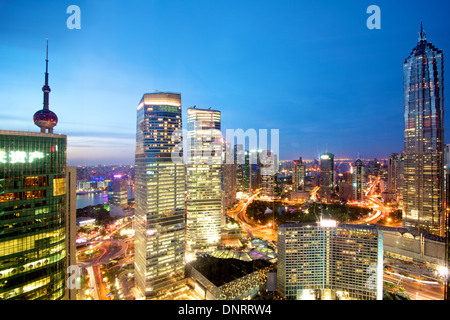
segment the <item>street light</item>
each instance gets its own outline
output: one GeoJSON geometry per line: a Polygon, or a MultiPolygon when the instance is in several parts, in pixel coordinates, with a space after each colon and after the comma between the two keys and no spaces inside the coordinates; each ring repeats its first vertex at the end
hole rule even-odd
{"type": "Polygon", "coordinates": [[[443,266],[438,266],[437,269],[438,275],[443,278],[447,278],[449,271],[447,267],[443,266]]]}

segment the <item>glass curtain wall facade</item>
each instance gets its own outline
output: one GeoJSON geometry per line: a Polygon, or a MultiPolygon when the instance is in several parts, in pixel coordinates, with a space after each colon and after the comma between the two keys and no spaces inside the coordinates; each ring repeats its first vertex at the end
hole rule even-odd
{"type": "Polygon", "coordinates": [[[226,155],[228,149],[230,153],[233,151],[232,146],[230,142],[225,142],[223,145],[222,164],[223,162],[222,171],[222,225],[226,225],[227,210],[236,202],[237,184],[236,186],[237,178],[237,167],[233,156],[233,163],[226,163],[226,155]]]}
{"type": "Polygon", "coordinates": [[[120,207],[126,207],[128,203],[128,185],[126,180],[124,179],[119,178],[115,178],[112,183],[108,190],[108,199],[109,203],[115,206],[120,207]]]}
{"type": "Polygon", "coordinates": [[[404,215],[403,220],[406,227],[410,226],[437,235],[444,236],[444,178],[443,174],[444,128],[444,112],[443,79],[444,60],[443,51],[436,48],[426,40],[426,36],[422,29],[420,34],[419,41],[409,57],[404,62],[404,119],[405,123],[404,136],[405,153],[404,158],[404,188],[403,193],[404,215]]]}
{"type": "Polygon", "coordinates": [[[305,191],[305,185],[306,167],[305,163],[303,163],[302,159],[300,156],[299,160],[294,160],[293,162],[293,166],[292,170],[293,174],[292,176],[293,190],[294,192],[301,191],[305,191]]]}
{"type": "Polygon", "coordinates": [[[176,93],[151,93],[144,95],[137,109],[137,127],[135,165],[135,271],[136,287],[148,298],[159,298],[184,283],[185,239],[185,166],[183,162],[172,160],[172,152],[182,154],[182,138],[181,95],[176,93]]]}
{"type": "Polygon", "coordinates": [[[260,161],[261,165],[261,195],[266,196],[270,196],[268,197],[274,196],[275,180],[275,176],[278,171],[278,156],[269,150],[264,150],[260,155],[260,157],[264,157],[265,161],[260,161]]]}
{"type": "Polygon", "coordinates": [[[187,122],[189,145],[189,158],[187,159],[186,178],[187,191],[186,204],[186,249],[187,253],[193,253],[199,251],[207,251],[213,249],[217,249],[221,242],[222,190],[222,156],[223,144],[221,136],[221,112],[216,110],[189,108],[187,111],[187,122]]]}
{"type": "Polygon", "coordinates": [[[320,173],[321,185],[325,188],[329,189],[331,192],[334,188],[334,155],[330,153],[326,153],[321,155],[320,160],[320,173]]]}
{"type": "Polygon", "coordinates": [[[352,181],[353,195],[353,200],[358,201],[364,201],[365,199],[365,168],[361,160],[359,159],[355,161],[354,167],[352,167],[352,177],[353,183],[352,181]]]}
{"type": "Polygon", "coordinates": [[[234,165],[236,168],[236,191],[239,192],[243,192],[247,191],[245,187],[244,186],[244,179],[245,175],[244,171],[245,161],[245,152],[244,147],[245,146],[237,144],[239,145],[234,145],[234,165]]]}
{"type": "Polygon", "coordinates": [[[403,202],[403,183],[404,177],[403,179],[404,167],[403,169],[404,162],[404,158],[402,153],[392,153],[388,160],[388,191],[394,193],[397,201],[401,206],[403,202]]]}
{"type": "Polygon", "coordinates": [[[57,300],[66,299],[67,244],[66,239],[67,208],[66,189],[66,136],[57,134],[5,131],[1,130],[0,135],[0,300],[7,299],[34,300],[57,300]]]}

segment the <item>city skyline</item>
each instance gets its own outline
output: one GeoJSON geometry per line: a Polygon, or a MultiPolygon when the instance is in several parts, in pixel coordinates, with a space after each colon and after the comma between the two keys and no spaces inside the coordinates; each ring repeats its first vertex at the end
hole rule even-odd
{"type": "Polygon", "coordinates": [[[223,3],[208,4],[200,1],[189,5],[175,2],[177,10],[171,10],[171,3],[137,2],[127,6],[127,13],[121,12],[119,2],[93,3],[81,1],[81,30],[70,30],[66,28],[67,5],[63,3],[44,6],[28,1],[26,6],[7,3],[2,3],[2,61],[0,89],[2,99],[10,108],[2,110],[1,115],[6,121],[4,129],[35,130],[28,114],[40,108],[45,42],[49,38],[50,81],[52,88],[50,107],[62,120],[56,130],[68,136],[68,165],[133,164],[135,129],[133,116],[137,97],[144,92],[166,91],[183,93],[182,112],[193,106],[217,109],[223,113],[223,129],[280,129],[280,160],[297,159],[299,155],[311,160],[327,150],[339,157],[387,158],[390,153],[403,151],[403,126],[402,63],[416,43],[422,20],[430,41],[438,44],[445,52],[449,45],[445,32],[443,16],[448,3],[436,1],[436,5],[418,9],[419,1],[409,2],[407,7],[380,1],[382,22],[380,31],[366,28],[367,5],[354,2],[339,5],[325,1],[320,4],[296,4],[285,2],[276,7],[265,1],[256,8],[253,4],[240,5],[240,11],[255,13],[247,20],[245,14],[238,14],[223,3]],[[162,29],[153,28],[171,13],[177,22],[162,29]],[[145,25],[138,22],[146,12],[151,12],[152,21],[145,25]],[[148,44],[140,44],[144,36],[150,39],[148,44]],[[20,107],[23,113],[10,112],[20,107]],[[182,49],[171,49],[174,43],[182,49]],[[225,19],[235,17],[232,24],[225,19]]]}
{"type": "MultiPolygon", "coordinates": [[[[384,0],[374,4],[351,0],[343,4],[327,0],[317,3],[256,1],[248,3],[166,0],[107,1],[51,2],[41,5],[28,0],[11,3],[0,0],[0,97],[3,101],[0,158],[0,253],[0,300],[187,300],[176,314],[202,314],[187,306],[191,300],[220,301],[343,300],[449,300],[449,264],[450,140],[446,139],[444,56],[449,46],[445,12],[450,4],[437,0],[431,6],[417,0],[390,3],[384,0]]],[[[253,305],[240,304],[248,315],[253,305]]],[[[208,315],[221,311],[201,307],[208,315]]]]}

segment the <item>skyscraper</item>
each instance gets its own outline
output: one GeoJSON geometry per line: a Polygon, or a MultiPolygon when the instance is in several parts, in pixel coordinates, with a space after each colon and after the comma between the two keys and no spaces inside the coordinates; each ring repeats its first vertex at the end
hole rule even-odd
{"type": "Polygon", "coordinates": [[[300,156],[299,160],[293,160],[292,177],[293,190],[294,192],[301,191],[305,191],[305,182],[306,170],[306,166],[301,157],[300,156]]]}
{"type": "Polygon", "coordinates": [[[243,192],[248,190],[245,186],[244,188],[245,183],[244,182],[246,177],[245,172],[245,158],[246,160],[244,146],[239,144],[235,144],[237,145],[234,145],[234,164],[236,168],[236,191],[239,192],[243,192]]]}
{"type": "MultiPolygon", "coordinates": [[[[249,151],[248,159],[249,163],[249,169],[250,189],[254,191],[260,188],[261,188],[261,160],[260,158],[261,150],[257,150],[255,149],[249,151]]],[[[247,157],[246,160],[247,162],[247,157]]]]}
{"type": "Polygon", "coordinates": [[[113,177],[113,180],[111,185],[108,189],[108,200],[110,204],[115,206],[118,207],[126,207],[128,203],[128,185],[126,180],[121,177],[113,177]]]}
{"type": "MultiPolygon", "coordinates": [[[[446,263],[447,273],[450,268],[450,223],[449,219],[450,219],[449,215],[450,209],[449,210],[450,200],[450,144],[446,144],[445,147],[444,157],[445,175],[445,195],[446,193],[445,200],[446,205],[445,207],[446,211],[445,222],[445,227],[446,235],[445,233],[446,241],[446,263]]],[[[446,283],[444,283],[444,300],[450,300],[450,275],[447,274],[446,283]]]]}
{"type": "Polygon", "coordinates": [[[58,134],[8,131],[0,130],[0,183],[2,190],[0,197],[0,213],[2,217],[0,221],[0,299],[23,299],[28,300],[41,299],[50,300],[65,299],[67,261],[66,232],[67,211],[66,186],[66,136],[58,134]]]}
{"type": "Polygon", "coordinates": [[[353,196],[353,200],[358,201],[364,201],[365,199],[365,168],[361,160],[358,158],[355,162],[354,167],[351,168],[352,172],[352,182],[353,196]]]}
{"type": "Polygon", "coordinates": [[[182,125],[181,108],[181,95],[176,93],[157,93],[144,94],[137,108],[137,124],[135,166],[135,272],[136,286],[147,298],[156,298],[182,284],[184,279],[185,243],[185,166],[183,162],[172,161],[172,154],[181,151],[182,139],[181,129],[182,125]]]}
{"type": "MultiPolygon", "coordinates": [[[[67,266],[76,266],[77,253],[76,248],[76,229],[77,231],[76,222],[76,210],[77,206],[76,199],[77,168],[73,166],[67,166],[66,169],[66,238],[67,266]]],[[[66,300],[77,300],[77,292],[82,288],[80,287],[66,285],[66,300]]],[[[80,284],[82,283],[76,282],[82,279],[76,279],[71,283],[80,284]]],[[[66,276],[70,275],[68,271],[66,276]]]]}
{"type": "Polygon", "coordinates": [[[187,162],[187,168],[186,183],[187,187],[186,206],[186,250],[189,254],[198,251],[207,251],[211,249],[217,249],[221,241],[222,193],[222,157],[223,143],[220,130],[221,126],[221,115],[220,111],[207,109],[189,108],[187,112],[188,117],[187,122],[188,132],[187,132],[190,145],[189,153],[190,157],[187,162]]]}
{"type": "Polygon", "coordinates": [[[48,59],[48,48],[47,50],[45,83],[42,89],[44,93],[44,108],[34,115],[34,123],[42,129],[40,133],[0,130],[0,284],[0,299],[41,300],[57,300],[74,298],[66,288],[67,267],[75,262],[74,242],[73,223],[75,218],[73,214],[75,209],[74,196],[69,194],[74,185],[72,168],[69,176],[66,164],[66,150],[67,136],[53,133],[53,129],[57,122],[56,114],[49,110],[48,59]]]}
{"type": "Polygon", "coordinates": [[[222,225],[224,225],[226,221],[226,210],[236,202],[237,184],[237,166],[235,160],[231,163],[226,163],[226,152],[232,152],[231,143],[227,141],[223,143],[222,170],[222,225]]]}
{"type": "Polygon", "coordinates": [[[261,180],[261,194],[269,197],[274,196],[275,180],[275,176],[278,171],[278,158],[276,154],[269,150],[265,150],[259,154],[261,166],[260,172],[261,180]]]}
{"type": "Polygon", "coordinates": [[[331,199],[331,195],[334,191],[334,155],[330,153],[325,153],[320,156],[320,186],[319,193],[320,197],[329,202],[331,199]]]}
{"type": "Polygon", "coordinates": [[[334,187],[334,155],[330,153],[326,153],[321,155],[320,160],[320,176],[321,186],[328,188],[332,190],[334,187]]]}
{"type": "Polygon", "coordinates": [[[389,156],[388,162],[388,191],[394,193],[397,201],[400,205],[403,201],[403,197],[404,163],[404,158],[403,154],[399,153],[394,153],[389,156]]]}
{"type": "Polygon", "coordinates": [[[403,222],[405,226],[411,226],[438,235],[444,235],[444,177],[443,173],[444,129],[444,97],[443,93],[444,83],[443,73],[444,69],[443,56],[443,51],[436,48],[427,40],[423,27],[419,35],[418,43],[404,63],[404,115],[405,119],[404,140],[405,153],[404,160],[404,188],[403,193],[404,213],[403,222]]]}

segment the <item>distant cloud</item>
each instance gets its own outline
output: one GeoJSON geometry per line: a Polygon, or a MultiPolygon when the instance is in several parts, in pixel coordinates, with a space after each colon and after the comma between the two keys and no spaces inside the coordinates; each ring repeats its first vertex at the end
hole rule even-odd
{"type": "Polygon", "coordinates": [[[135,142],[135,138],[127,137],[122,137],[119,133],[115,136],[91,136],[87,135],[68,135],[68,163],[71,165],[107,164],[130,164],[134,163],[135,142]]]}

